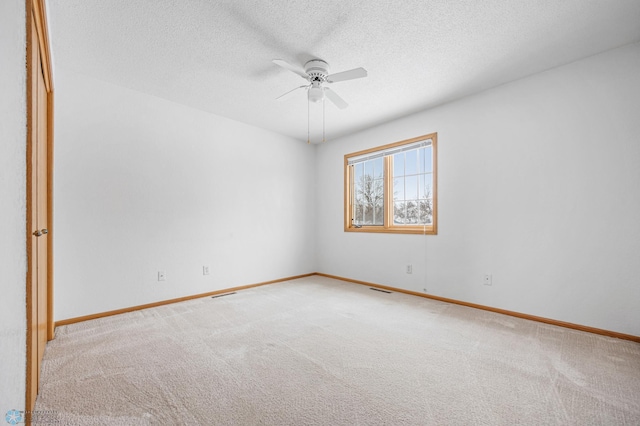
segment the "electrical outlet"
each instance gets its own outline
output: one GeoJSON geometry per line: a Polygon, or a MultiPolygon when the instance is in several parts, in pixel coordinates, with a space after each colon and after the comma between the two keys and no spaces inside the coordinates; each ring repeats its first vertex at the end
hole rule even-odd
{"type": "Polygon", "coordinates": [[[166,281],[166,272],[164,271],[158,271],[158,281],[166,281]]]}
{"type": "Polygon", "coordinates": [[[493,285],[492,284],[492,275],[490,274],[485,274],[483,277],[483,284],[489,286],[493,285]]]}
{"type": "Polygon", "coordinates": [[[210,269],[208,265],[204,265],[206,266],[203,266],[203,275],[209,275],[210,273],[210,269]]]}
{"type": "Polygon", "coordinates": [[[406,273],[408,274],[412,274],[412,265],[410,264],[409,263],[406,267],[406,273]]]}

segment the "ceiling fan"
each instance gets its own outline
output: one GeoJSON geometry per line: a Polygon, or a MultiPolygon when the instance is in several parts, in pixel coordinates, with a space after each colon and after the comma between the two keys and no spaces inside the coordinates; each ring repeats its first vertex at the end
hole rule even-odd
{"type": "Polygon", "coordinates": [[[339,108],[345,109],[348,105],[337,93],[324,85],[326,83],[332,83],[360,78],[367,76],[367,71],[361,67],[333,74],[329,74],[329,65],[326,61],[319,59],[313,59],[305,63],[304,69],[294,66],[283,60],[275,58],[272,62],[298,75],[310,83],[295,88],[276,98],[278,100],[286,99],[299,89],[306,88],[309,102],[320,102],[327,98],[339,108]]]}

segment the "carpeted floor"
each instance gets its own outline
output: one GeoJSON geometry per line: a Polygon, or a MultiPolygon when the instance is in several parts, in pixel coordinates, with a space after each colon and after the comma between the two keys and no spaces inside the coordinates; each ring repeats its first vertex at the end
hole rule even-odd
{"type": "Polygon", "coordinates": [[[36,411],[46,414],[46,421],[69,425],[556,425],[640,425],[640,344],[586,333],[402,294],[373,291],[363,286],[316,276],[259,287],[216,298],[206,298],[60,327],[46,350],[36,411]]]}

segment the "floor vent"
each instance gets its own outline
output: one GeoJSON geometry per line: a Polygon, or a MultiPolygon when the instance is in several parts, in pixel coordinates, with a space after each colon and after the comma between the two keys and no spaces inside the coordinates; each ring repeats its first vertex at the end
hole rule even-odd
{"type": "Polygon", "coordinates": [[[376,288],[370,288],[370,290],[372,290],[385,293],[389,294],[393,292],[385,290],[384,290],[376,288]]]}
{"type": "Polygon", "coordinates": [[[226,296],[236,294],[236,292],[230,292],[232,293],[227,293],[213,296],[210,298],[217,298],[226,296]]]}

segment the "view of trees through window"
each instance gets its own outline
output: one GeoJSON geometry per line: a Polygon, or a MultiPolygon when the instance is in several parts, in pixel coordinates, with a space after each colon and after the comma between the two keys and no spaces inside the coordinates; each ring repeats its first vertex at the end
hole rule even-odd
{"type": "Polygon", "coordinates": [[[432,198],[432,163],[431,146],[429,146],[395,154],[392,159],[394,212],[393,220],[395,224],[415,224],[420,225],[431,224],[433,214],[432,209],[433,205],[432,198]]]}
{"type": "Polygon", "coordinates": [[[425,135],[345,155],[345,231],[432,234],[437,234],[437,193],[436,181],[437,133],[425,135]]]}
{"type": "MultiPolygon", "coordinates": [[[[391,162],[390,166],[393,171],[393,223],[400,225],[405,224],[418,225],[431,224],[433,216],[432,181],[432,146],[428,146],[395,154],[390,158],[391,162]]],[[[355,225],[384,225],[384,211],[385,207],[384,186],[384,169],[383,156],[375,159],[354,164],[352,193],[354,197],[352,218],[355,225]]]]}
{"type": "Polygon", "coordinates": [[[383,158],[376,159],[362,162],[354,165],[354,191],[353,218],[356,225],[384,225],[384,181],[383,158]]]}

